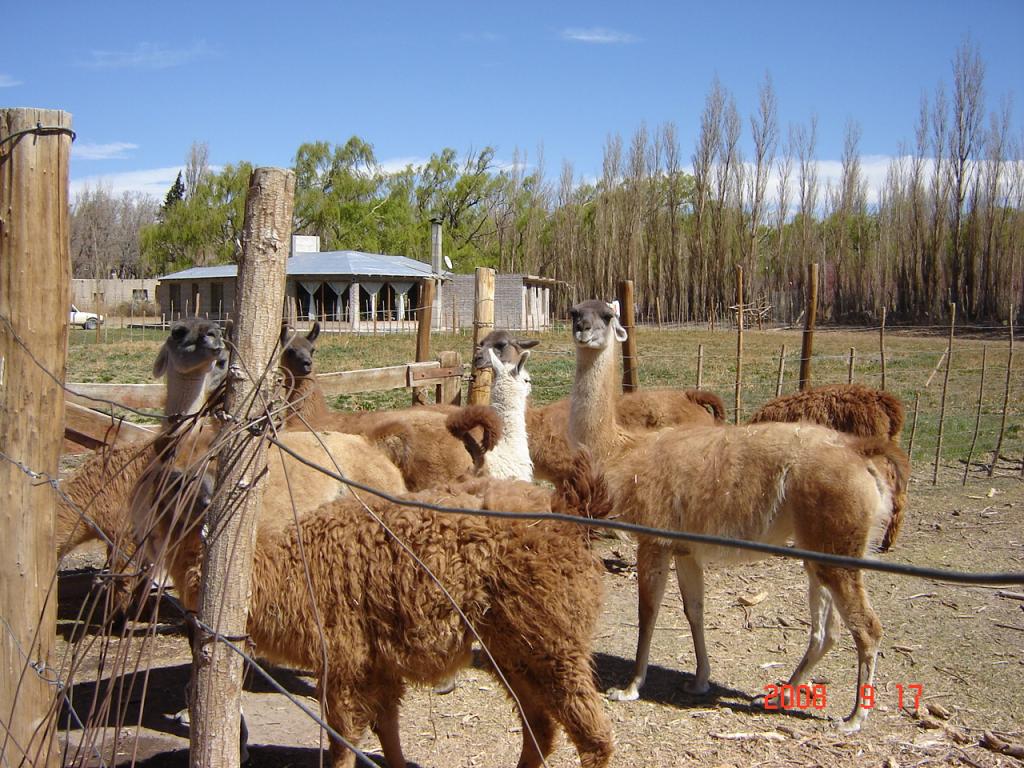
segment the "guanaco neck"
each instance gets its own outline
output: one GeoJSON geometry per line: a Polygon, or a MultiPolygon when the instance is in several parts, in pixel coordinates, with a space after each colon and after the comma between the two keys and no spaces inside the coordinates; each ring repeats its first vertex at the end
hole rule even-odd
{"type": "Polygon", "coordinates": [[[618,345],[614,342],[599,350],[577,347],[577,367],[571,398],[568,437],[571,448],[587,447],[596,458],[604,458],[619,447],[622,437],[615,415],[616,401],[618,396],[617,355],[618,345]]]}
{"type": "Polygon", "coordinates": [[[330,411],[322,389],[313,376],[306,376],[295,380],[287,395],[288,409],[288,417],[285,423],[289,426],[301,426],[305,423],[315,427],[322,423],[330,411]]]}
{"type": "Polygon", "coordinates": [[[206,384],[210,372],[182,372],[175,370],[172,365],[167,371],[166,402],[164,410],[164,426],[168,426],[171,417],[196,413],[204,403],[207,395],[206,384]]]}

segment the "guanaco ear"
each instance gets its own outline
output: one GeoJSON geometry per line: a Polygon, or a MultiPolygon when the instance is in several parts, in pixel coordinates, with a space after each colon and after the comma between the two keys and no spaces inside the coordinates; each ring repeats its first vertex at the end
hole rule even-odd
{"type": "Polygon", "coordinates": [[[321,329],[320,323],[318,321],[314,322],[313,327],[307,335],[307,340],[311,342],[315,341],[318,337],[320,333],[321,329]]]}
{"type": "Polygon", "coordinates": [[[614,300],[608,304],[612,310],[616,318],[620,317],[620,304],[618,300],[614,300]]]}
{"type": "Polygon", "coordinates": [[[495,376],[497,376],[505,370],[502,362],[492,347],[487,347],[487,351],[489,359],[489,364],[493,371],[495,376]]]}
{"type": "Polygon", "coordinates": [[[611,327],[614,333],[616,340],[622,343],[629,337],[626,331],[619,321],[617,314],[616,316],[611,319],[611,327]]]}
{"type": "Polygon", "coordinates": [[[283,349],[286,346],[289,339],[290,331],[287,321],[282,321],[281,327],[280,338],[280,344],[283,349]]]}
{"type": "Polygon", "coordinates": [[[514,343],[519,348],[522,350],[530,349],[536,346],[540,343],[540,339],[516,339],[514,343]]]}
{"type": "Polygon", "coordinates": [[[169,353],[165,344],[161,347],[153,367],[153,377],[158,379],[163,377],[167,370],[169,362],[169,353]]]}
{"type": "Polygon", "coordinates": [[[521,376],[525,369],[525,365],[531,353],[528,350],[524,350],[520,358],[515,367],[514,374],[517,378],[521,376]]]}

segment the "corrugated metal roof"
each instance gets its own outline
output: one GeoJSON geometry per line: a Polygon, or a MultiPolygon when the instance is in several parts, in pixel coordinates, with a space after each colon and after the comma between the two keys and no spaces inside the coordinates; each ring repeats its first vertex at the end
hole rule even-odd
{"type": "MultiPolygon", "coordinates": [[[[288,259],[286,269],[287,276],[300,276],[401,277],[418,279],[432,276],[431,265],[408,257],[377,254],[346,250],[314,253],[299,253],[288,259]]],[[[196,267],[163,276],[159,280],[193,280],[237,277],[237,265],[222,265],[210,267],[196,267]]]]}

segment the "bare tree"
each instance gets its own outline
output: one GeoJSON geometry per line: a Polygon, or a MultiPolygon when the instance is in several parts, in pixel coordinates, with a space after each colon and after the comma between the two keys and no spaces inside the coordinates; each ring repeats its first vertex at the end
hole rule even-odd
{"type": "Polygon", "coordinates": [[[976,165],[972,162],[981,133],[984,98],[984,67],[976,46],[967,40],[957,50],[953,64],[954,76],[952,130],[949,136],[949,164],[947,168],[949,175],[952,250],[951,269],[951,287],[953,300],[962,306],[967,313],[974,314],[976,299],[975,273],[971,250],[966,248],[963,239],[964,205],[976,171],[976,165]]]}
{"type": "Polygon", "coordinates": [[[770,171],[773,165],[778,138],[777,111],[776,98],[770,74],[766,73],[760,89],[758,113],[750,118],[751,134],[754,151],[753,162],[753,173],[748,176],[746,193],[748,208],[746,260],[746,274],[753,276],[754,272],[758,266],[758,231],[763,223],[765,208],[765,196],[770,171]]]}
{"type": "Polygon", "coordinates": [[[792,265],[791,282],[794,288],[794,300],[797,306],[803,301],[806,266],[815,259],[814,245],[815,215],[819,199],[819,181],[816,154],[817,128],[817,117],[813,114],[807,126],[799,124],[791,128],[790,142],[794,149],[797,165],[798,188],[797,227],[797,262],[792,265]]]}
{"type": "Polygon", "coordinates": [[[792,175],[794,158],[793,154],[792,127],[790,127],[790,138],[785,142],[782,154],[776,163],[778,175],[777,182],[774,261],[770,267],[769,272],[776,280],[781,281],[783,290],[789,278],[786,260],[787,253],[786,224],[788,219],[792,193],[790,187],[790,182],[792,175]]]}
{"type": "Polygon", "coordinates": [[[115,198],[110,191],[102,187],[92,188],[87,187],[77,194],[70,208],[70,234],[73,276],[82,278],[141,277],[146,273],[140,254],[140,233],[142,228],[156,221],[159,205],[151,197],[138,193],[126,192],[119,198],[115,198]]]}
{"type": "Polygon", "coordinates": [[[693,254],[690,265],[690,316],[696,318],[702,318],[711,308],[711,300],[707,292],[710,256],[709,229],[714,165],[722,142],[721,135],[722,116],[725,106],[725,93],[717,76],[713,81],[705,100],[705,107],[701,117],[701,126],[696,149],[692,159],[694,182],[692,242],[691,250],[693,254]]]}
{"type": "Polygon", "coordinates": [[[209,147],[207,142],[193,141],[186,159],[185,178],[185,193],[187,198],[192,198],[201,183],[208,178],[210,173],[209,162],[209,147]]]}

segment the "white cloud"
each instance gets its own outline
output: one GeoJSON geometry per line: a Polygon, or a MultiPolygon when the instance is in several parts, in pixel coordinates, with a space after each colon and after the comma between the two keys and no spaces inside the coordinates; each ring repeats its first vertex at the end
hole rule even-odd
{"type": "Polygon", "coordinates": [[[72,145],[72,155],[83,160],[97,160],[126,159],[128,156],[127,152],[138,148],[138,145],[125,142],[114,142],[106,144],[76,143],[72,145]]]}
{"type": "Polygon", "coordinates": [[[136,44],[133,49],[117,51],[95,50],[90,51],[87,58],[79,64],[88,68],[105,69],[130,68],[139,69],[164,69],[183,65],[195,60],[205,57],[211,53],[209,46],[203,41],[197,41],[187,48],[175,49],[169,48],[164,45],[144,42],[136,44]]]}
{"type": "Polygon", "coordinates": [[[425,158],[410,156],[391,158],[378,162],[377,168],[384,173],[391,174],[404,171],[406,167],[411,165],[415,170],[425,165],[429,160],[425,158]]]}
{"type": "Polygon", "coordinates": [[[594,44],[629,44],[638,42],[639,38],[632,34],[604,28],[597,27],[593,28],[567,28],[560,34],[564,40],[594,44]]]}
{"type": "Polygon", "coordinates": [[[0,74],[0,88],[20,86],[22,82],[13,78],[12,76],[4,74],[0,74]]]}
{"type": "Polygon", "coordinates": [[[103,188],[115,196],[119,196],[125,192],[137,192],[151,196],[157,200],[162,201],[179,173],[185,171],[183,166],[131,171],[120,173],[96,175],[74,179],[70,182],[70,193],[72,198],[85,189],[103,188]]]}

